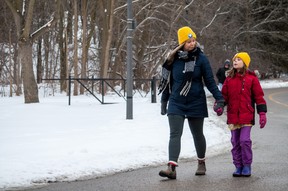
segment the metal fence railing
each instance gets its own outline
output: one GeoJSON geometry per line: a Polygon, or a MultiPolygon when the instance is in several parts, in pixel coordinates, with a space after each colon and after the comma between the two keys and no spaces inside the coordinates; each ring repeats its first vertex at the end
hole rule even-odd
{"type": "MultiPolygon", "coordinates": [[[[115,92],[118,96],[123,98],[126,102],[126,79],[122,79],[102,78],[76,78],[69,76],[69,78],[67,79],[54,78],[52,79],[42,79],[42,81],[54,81],[67,80],[68,82],[68,93],[67,91],[68,97],[68,105],[71,105],[72,84],[75,80],[76,81],[88,92],[98,101],[102,104],[107,104],[105,101],[105,86],[109,87],[111,91],[115,92]],[[122,81],[124,93],[122,93],[114,88],[109,82],[111,82],[112,81],[122,81]],[[101,98],[94,93],[94,89],[95,82],[100,82],[98,83],[100,87],[98,87],[101,93],[101,98]],[[89,86],[88,87],[86,82],[85,84],[84,81],[88,81],[93,83],[90,89],[89,86]]],[[[150,85],[151,99],[151,103],[157,103],[156,98],[157,92],[156,88],[157,80],[160,80],[156,78],[151,78],[153,79],[133,79],[134,82],[141,81],[147,83],[147,81],[150,85]]],[[[139,92],[141,95],[140,91],[139,92]]]]}

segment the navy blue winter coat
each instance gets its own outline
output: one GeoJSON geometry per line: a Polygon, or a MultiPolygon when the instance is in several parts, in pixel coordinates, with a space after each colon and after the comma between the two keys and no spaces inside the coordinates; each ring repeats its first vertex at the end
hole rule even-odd
{"type": "Polygon", "coordinates": [[[161,102],[165,102],[169,101],[168,106],[167,114],[170,115],[171,114],[180,115],[188,117],[208,117],[208,114],[206,98],[203,81],[204,81],[207,88],[212,94],[216,100],[224,100],[221,93],[216,85],[211,67],[209,61],[202,51],[197,47],[196,61],[192,81],[192,85],[187,96],[179,95],[182,88],[182,84],[184,76],[183,70],[184,72],[185,61],[178,58],[177,53],[172,64],[170,79],[170,83],[164,91],[161,98],[161,102]]]}

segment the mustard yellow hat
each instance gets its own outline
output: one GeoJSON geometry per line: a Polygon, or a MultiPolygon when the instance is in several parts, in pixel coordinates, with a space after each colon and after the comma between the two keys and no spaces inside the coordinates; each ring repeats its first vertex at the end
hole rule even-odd
{"type": "Polygon", "coordinates": [[[185,26],[181,28],[178,31],[178,43],[179,45],[183,43],[189,39],[193,37],[195,39],[196,39],[196,35],[194,31],[189,27],[187,26],[185,26]]]}
{"type": "Polygon", "coordinates": [[[251,59],[248,53],[246,52],[240,52],[236,54],[235,55],[233,58],[233,60],[237,57],[241,58],[244,63],[248,69],[251,59]]]}

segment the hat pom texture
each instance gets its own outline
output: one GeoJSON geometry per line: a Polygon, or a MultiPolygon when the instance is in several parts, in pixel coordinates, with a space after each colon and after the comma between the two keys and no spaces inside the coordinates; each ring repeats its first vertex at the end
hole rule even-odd
{"type": "Polygon", "coordinates": [[[235,55],[233,58],[233,60],[238,57],[241,58],[241,59],[246,66],[248,68],[250,64],[251,59],[248,53],[246,52],[240,52],[236,54],[235,55]]]}
{"type": "Polygon", "coordinates": [[[196,39],[196,35],[194,31],[189,27],[187,26],[185,26],[179,29],[177,35],[178,33],[178,43],[179,45],[183,43],[189,39],[191,39],[193,37],[195,39],[196,39]]]}

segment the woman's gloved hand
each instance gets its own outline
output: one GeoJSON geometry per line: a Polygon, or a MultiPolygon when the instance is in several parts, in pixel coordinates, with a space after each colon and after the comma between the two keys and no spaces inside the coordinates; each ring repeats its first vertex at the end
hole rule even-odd
{"type": "Polygon", "coordinates": [[[214,107],[213,108],[215,112],[216,112],[218,116],[221,116],[222,115],[224,110],[225,102],[224,100],[218,100],[214,103],[214,107]]]}
{"type": "Polygon", "coordinates": [[[161,102],[161,115],[166,115],[167,113],[167,102],[161,102]]]}

